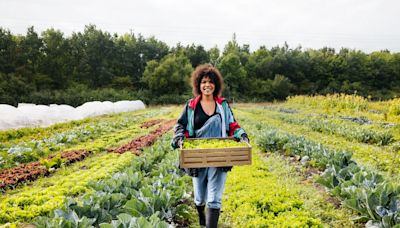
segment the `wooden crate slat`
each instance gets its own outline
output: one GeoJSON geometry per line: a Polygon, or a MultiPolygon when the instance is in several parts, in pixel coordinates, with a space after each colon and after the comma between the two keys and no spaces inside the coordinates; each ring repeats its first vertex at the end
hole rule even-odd
{"type": "Polygon", "coordinates": [[[237,156],[229,158],[232,160],[230,161],[244,161],[249,160],[249,156],[247,155],[243,156],[237,156]]]}
{"type": "MultiPolygon", "coordinates": [[[[215,167],[233,166],[242,165],[247,165],[251,164],[251,147],[249,143],[247,147],[224,148],[204,149],[181,149],[180,158],[180,166],[183,168],[192,168],[215,167]]],[[[234,140],[231,138],[219,138],[222,140],[234,140]]],[[[186,139],[189,140],[197,140],[195,139],[186,139]]]]}
{"type": "Polygon", "coordinates": [[[184,162],[198,162],[202,163],[204,159],[202,158],[184,158],[184,162]]]}
{"type": "Polygon", "coordinates": [[[204,151],[203,153],[199,152],[194,152],[184,151],[183,154],[184,152],[184,156],[185,158],[194,157],[192,158],[197,157],[201,157],[205,156],[205,155],[204,151]]]}
{"type": "Polygon", "coordinates": [[[227,161],[227,157],[207,157],[206,159],[207,163],[212,162],[225,162],[227,161]]]}
{"type": "Polygon", "coordinates": [[[228,156],[237,156],[246,155],[249,153],[246,151],[242,151],[228,152],[224,152],[217,151],[213,152],[207,152],[207,157],[211,157],[228,156]]]}

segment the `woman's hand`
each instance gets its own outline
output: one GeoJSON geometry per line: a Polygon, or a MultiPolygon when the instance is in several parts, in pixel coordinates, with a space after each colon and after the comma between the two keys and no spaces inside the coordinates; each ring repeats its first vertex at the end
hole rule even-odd
{"type": "Polygon", "coordinates": [[[180,136],[176,137],[174,137],[172,141],[172,147],[175,149],[180,148],[183,143],[184,139],[184,137],[180,136]]]}
{"type": "Polygon", "coordinates": [[[245,142],[250,143],[250,141],[246,133],[244,133],[241,135],[240,142],[245,142]]]}

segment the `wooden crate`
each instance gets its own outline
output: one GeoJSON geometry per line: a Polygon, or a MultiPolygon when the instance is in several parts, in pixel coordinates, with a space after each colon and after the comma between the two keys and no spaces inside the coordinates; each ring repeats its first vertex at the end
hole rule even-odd
{"type": "MultiPolygon", "coordinates": [[[[233,166],[244,165],[250,165],[252,157],[251,154],[251,145],[247,143],[247,147],[224,148],[204,149],[180,149],[180,168],[192,168],[215,167],[233,166]]],[[[236,140],[233,138],[218,138],[224,140],[236,140]]],[[[187,140],[197,140],[197,138],[188,138],[187,140]]]]}

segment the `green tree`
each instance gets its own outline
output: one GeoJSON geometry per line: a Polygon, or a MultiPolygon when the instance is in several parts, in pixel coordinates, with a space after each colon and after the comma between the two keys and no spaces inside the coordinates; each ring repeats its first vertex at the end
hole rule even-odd
{"type": "Polygon", "coordinates": [[[16,70],[17,74],[22,76],[22,77],[26,78],[28,83],[33,83],[34,74],[38,73],[38,67],[42,57],[43,57],[43,41],[35,31],[33,26],[28,28],[26,36],[21,36],[17,38],[18,42],[16,57],[16,70]]]}
{"type": "Polygon", "coordinates": [[[0,72],[7,73],[5,74],[15,72],[16,62],[15,64],[16,59],[15,55],[16,55],[17,44],[13,36],[9,30],[6,30],[0,27],[0,72]]]}
{"type": "Polygon", "coordinates": [[[191,63],[193,68],[194,68],[201,64],[208,63],[210,62],[210,57],[206,50],[205,50],[203,46],[199,45],[200,46],[196,46],[193,44],[191,45],[186,47],[185,50],[185,54],[189,59],[191,63]]]}
{"type": "Polygon", "coordinates": [[[47,84],[48,82],[52,89],[63,89],[67,87],[69,78],[68,78],[72,72],[69,63],[70,63],[69,54],[70,46],[67,40],[63,38],[63,34],[60,30],[48,29],[42,33],[42,38],[44,45],[43,49],[44,55],[40,62],[39,70],[41,74],[36,77],[36,81],[37,87],[42,87],[45,82],[37,79],[45,79],[47,84]]]}
{"type": "Polygon", "coordinates": [[[179,53],[177,54],[170,54],[165,57],[159,62],[155,60],[152,60],[148,62],[142,78],[143,81],[152,94],[157,96],[169,94],[170,95],[178,95],[187,94],[189,91],[189,82],[190,74],[193,69],[189,60],[185,55],[179,53]]]}
{"type": "Polygon", "coordinates": [[[208,51],[210,62],[211,64],[215,66],[219,64],[221,58],[220,53],[220,51],[217,46],[216,46],[212,48],[208,51]]]}
{"type": "Polygon", "coordinates": [[[286,98],[286,97],[290,95],[290,92],[293,87],[293,85],[291,84],[289,79],[282,75],[277,74],[274,79],[271,83],[271,89],[273,94],[275,98],[282,100],[286,98]]]}
{"type": "Polygon", "coordinates": [[[233,52],[232,52],[223,56],[219,65],[218,66],[219,69],[224,78],[225,87],[224,92],[225,96],[233,100],[237,99],[241,99],[248,94],[247,93],[248,90],[246,86],[247,82],[246,72],[240,61],[240,56],[233,52]]]}

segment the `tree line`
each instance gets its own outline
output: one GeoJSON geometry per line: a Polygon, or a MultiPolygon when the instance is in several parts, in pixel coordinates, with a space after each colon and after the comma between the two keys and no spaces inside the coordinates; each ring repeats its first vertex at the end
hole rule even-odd
{"type": "Polygon", "coordinates": [[[284,99],[289,95],[302,94],[355,93],[375,99],[386,99],[394,97],[400,93],[400,53],[392,53],[387,50],[365,53],[359,50],[343,48],[338,51],[332,48],[326,47],[317,50],[313,49],[291,48],[286,44],[269,48],[262,46],[252,52],[247,44],[239,45],[235,36],[220,51],[216,46],[207,50],[202,46],[195,44],[184,46],[179,43],[172,47],[154,37],[145,38],[141,34],[127,33],[123,35],[113,34],[100,30],[94,25],[86,25],[83,32],[76,32],[67,38],[60,30],[48,29],[38,35],[33,26],[28,28],[25,35],[14,35],[8,29],[0,28],[0,103],[15,105],[22,102],[31,102],[40,104],[63,103],[77,106],[87,101],[98,100],[107,100],[140,99],[149,104],[182,103],[191,96],[190,73],[198,64],[211,63],[218,67],[224,77],[225,83],[224,96],[233,101],[268,101],[284,99]]]}

